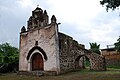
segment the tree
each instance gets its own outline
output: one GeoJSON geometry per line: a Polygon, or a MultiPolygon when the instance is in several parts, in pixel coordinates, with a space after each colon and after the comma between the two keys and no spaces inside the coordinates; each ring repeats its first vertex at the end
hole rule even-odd
{"type": "Polygon", "coordinates": [[[120,35],[119,38],[118,38],[116,43],[114,43],[115,47],[116,50],[118,50],[116,51],[120,53],[120,35]]]}
{"type": "Polygon", "coordinates": [[[106,7],[107,12],[110,8],[111,9],[114,10],[120,6],[120,0],[104,0],[100,1],[101,6],[102,5],[105,5],[106,7]]]}
{"type": "Polygon", "coordinates": [[[94,52],[98,54],[100,54],[100,45],[101,44],[97,45],[96,41],[95,43],[90,43],[90,51],[94,52]]]}
{"type": "Polygon", "coordinates": [[[5,72],[10,70],[14,70],[12,69],[16,67],[17,64],[18,66],[19,56],[19,52],[18,48],[12,46],[8,43],[3,43],[5,44],[0,44],[0,72],[4,71],[5,72]]]}

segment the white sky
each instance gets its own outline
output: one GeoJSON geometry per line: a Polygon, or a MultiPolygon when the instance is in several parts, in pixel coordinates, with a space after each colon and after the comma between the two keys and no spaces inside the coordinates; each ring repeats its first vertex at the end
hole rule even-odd
{"type": "Polygon", "coordinates": [[[57,22],[60,22],[59,29],[60,31],[67,34],[71,36],[81,44],[83,44],[87,47],[85,48],[89,48],[89,42],[98,42],[96,43],[100,44],[101,48],[106,48],[106,45],[113,44],[115,43],[117,39],[120,35],[120,22],[119,11],[110,11],[107,13],[105,9],[105,7],[102,7],[99,2],[101,0],[0,0],[0,43],[8,42],[17,47],[19,46],[19,33],[22,26],[26,26],[26,23],[30,16],[32,12],[36,7],[39,3],[39,8],[40,6],[43,10],[47,10],[50,19],[53,14],[56,16],[57,20],[57,22]]]}

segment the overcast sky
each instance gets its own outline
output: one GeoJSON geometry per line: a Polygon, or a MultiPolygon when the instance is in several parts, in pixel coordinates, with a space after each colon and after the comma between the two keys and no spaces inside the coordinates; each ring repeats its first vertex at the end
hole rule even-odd
{"type": "Polygon", "coordinates": [[[26,26],[27,22],[27,21],[32,14],[32,12],[37,6],[37,5],[44,10],[47,10],[50,19],[53,14],[56,16],[58,24],[60,21],[61,25],[59,25],[59,31],[69,35],[79,42],[80,44],[84,44],[86,48],[89,48],[89,42],[98,42],[96,43],[100,44],[101,48],[106,48],[106,45],[109,45],[114,44],[120,35],[120,21],[119,10],[106,12],[105,7],[102,7],[99,2],[101,0],[0,0],[0,43],[8,42],[14,46],[19,47],[19,36],[20,30],[22,26],[26,26]]]}

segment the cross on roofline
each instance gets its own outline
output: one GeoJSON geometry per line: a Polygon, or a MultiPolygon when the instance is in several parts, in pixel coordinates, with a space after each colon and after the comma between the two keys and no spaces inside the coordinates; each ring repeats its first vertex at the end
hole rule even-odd
{"type": "Polygon", "coordinates": [[[39,4],[36,6],[39,7],[39,4]]]}

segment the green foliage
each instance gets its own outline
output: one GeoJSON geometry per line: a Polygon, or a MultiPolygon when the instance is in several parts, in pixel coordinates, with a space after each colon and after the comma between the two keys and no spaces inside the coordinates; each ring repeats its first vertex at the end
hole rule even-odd
{"type": "Polygon", "coordinates": [[[114,10],[118,7],[120,6],[120,0],[104,0],[100,1],[101,6],[102,5],[105,5],[106,7],[107,12],[110,8],[111,9],[114,10]]]}
{"type": "Polygon", "coordinates": [[[116,43],[114,43],[115,47],[116,50],[118,50],[116,51],[120,53],[120,35],[119,38],[118,38],[116,43]]]}
{"type": "Polygon", "coordinates": [[[95,43],[90,43],[90,51],[94,52],[98,54],[100,54],[100,45],[101,44],[97,45],[96,41],[95,43]]]}
{"type": "Polygon", "coordinates": [[[8,43],[3,43],[5,44],[0,44],[0,72],[3,72],[8,71],[13,69],[13,67],[15,67],[17,63],[18,66],[19,56],[19,50],[15,47],[12,46],[8,43]]]}
{"type": "Polygon", "coordinates": [[[85,59],[84,63],[86,67],[90,67],[90,63],[89,58],[88,59],[85,55],[85,59]]]}
{"type": "Polygon", "coordinates": [[[5,44],[0,44],[0,63],[7,63],[18,62],[18,56],[19,50],[17,48],[13,47],[8,43],[3,43],[5,44]],[[16,60],[16,58],[17,58],[17,59],[16,60]]]}

